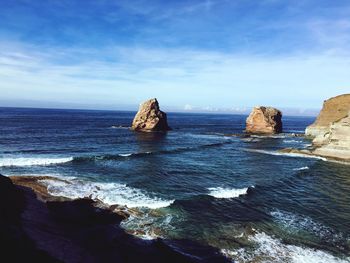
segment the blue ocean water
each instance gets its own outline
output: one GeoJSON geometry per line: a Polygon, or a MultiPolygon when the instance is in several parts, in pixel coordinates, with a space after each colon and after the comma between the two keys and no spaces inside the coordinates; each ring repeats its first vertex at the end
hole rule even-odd
{"type": "Polygon", "coordinates": [[[350,166],[314,158],[309,158],[279,153],[278,150],[289,147],[298,148],[308,147],[311,142],[303,137],[296,137],[293,133],[303,133],[306,126],[315,120],[311,117],[283,117],[284,133],[276,136],[256,136],[250,137],[230,136],[234,134],[241,134],[244,128],[246,116],[228,115],[168,113],[168,121],[173,130],[167,133],[139,133],[130,131],[129,127],[135,112],[36,109],[0,108],[1,131],[0,136],[0,173],[6,175],[46,175],[66,179],[62,182],[44,180],[51,194],[75,198],[90,196],[106,203],[124,205],[137,212],[121,225],[129,232],[144,238],[162,237],[172,239],[185,238],[216,247],[224,254],[238,262],[350,262],[350,166]]]}

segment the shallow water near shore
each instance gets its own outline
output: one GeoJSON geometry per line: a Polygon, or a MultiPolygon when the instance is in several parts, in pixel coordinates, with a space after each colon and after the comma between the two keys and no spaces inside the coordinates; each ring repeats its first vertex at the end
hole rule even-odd
{"type": "Polygon", "coordinates": [[[68,182],[43,181],[51,194],[74,198],[91,196],[109,204],[125,205],[140,211],[121,224],[126,230],[143,238],[153,238],[158,236],[170,239],[181,238],[189,239],[219,248],[223,254],[239,262],[350,262],[350,166],[318,159],[278,153],[279,148],[305,148],[311,143],[308,139],[293,136],[293,133],[301,133],[315,119],[310,117],[284,117],[285,134],[270,137],[256,136],[247,138],[226,135],[242,133],[246,116],[233,115],[191,114],[168,113],[169,124],[174,129],[167,133],[134,133],[127,128],[134,116],[133,112],[60,110],[0,108],[2,131],[0,135],[0,172],[5,175],[45,175],[65,178],[68,182]]]}

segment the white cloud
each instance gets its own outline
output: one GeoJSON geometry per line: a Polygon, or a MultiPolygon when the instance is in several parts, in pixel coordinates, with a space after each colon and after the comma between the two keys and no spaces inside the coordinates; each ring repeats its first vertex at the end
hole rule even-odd
{"type": "Polygon", "coordinates": [[[244,107],[262,104],[280,107],[316,108],[321,106],[323,100],[329,97],[350,91],[350,57],[342,54],[329,53],[287,56],[278,56],[270,57],[203,51],[196,51],[188,49],[169,49],[115,47],[98,50],[83,49],[77,50],[43,50],[15,46],[14,50],[4,48],[0,55],[0,90],[4,99],[21,99],[52,100],[70,103],[102,103],[106,104],[126,102],[136,105],[148,97],[156,97],[161,101],[162,107],[180,108],[186,103],[185,110],[194,110],[215,111],[234,108],[235,112],[246,111],[244,107]]]}
{"type": "Polygon", "coordinates": [[[190,111],[194,109],[194,107],[192,105],[188,104],[187,103],[184,107],[185,112],[186,111],[190,111]]]}

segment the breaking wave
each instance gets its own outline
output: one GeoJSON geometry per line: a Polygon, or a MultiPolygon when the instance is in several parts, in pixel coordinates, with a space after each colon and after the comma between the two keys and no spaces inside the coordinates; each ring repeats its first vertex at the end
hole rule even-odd
{"type": "Polygon", "coordinates": [[[0,167],[11,167],[15,166],[19,167],[26,166],[42,166],[65,163],[73,161],[73,157],[69,157],[65,158],[6,158],[0,159],[0,167]]]}
{"type": "MultiPolygon", "coordinates": [[[[237,189],[233,188],[228,188],[217,187],[213,188],[208,188],[209,192],[209,195],[214,197],[217,198],[232,198],[239,197],[239,196],[247,194],[248,190],[248,187],[246,188],[237,189]]],[[[254,187],[253,185],[252,187],[254,187]]]]}
{"type": "Polygon", "coordinates": [[[295,168],[292,170],[296,171],[309,170],[309,167],[308,166],[304,166],[306,167],[295,168]]]}
{"type": "Polygon", "coordinates": [[[302,263],[306,262],[311,263],[349,263],[350,258],[341,259],[321,250],[314,249],[293,245],[288,245],[281,242],[283,241],[272,237],[262,232],[254,234],[248,238],[249,241],[255,244],[255,246],[251,248],[241,248],[236,250],[222,249],[221,252],[226,256],[233,259],[237,262],[241,263],[246,262],[275,262],[281,263],[285,262],[302,263]]]}
{"type": "Polygon", "coordinates": [[[145,207],[155,209],[168,206],[174,202],[174,200],[165,200],[156,196],[152,193],[148,193],[139,189],[127,186],[126,184],[94,182],[81,180],[75,178],[68,181],[46,180],[41,180],[40,182],[47,186],[49,194],[56,196],[61,196],[73,199],[88,197],[93,199],[97,199],[107,204],[111,205],[115,204],[124,205],[130,208],[137,207],[145,207]]]}

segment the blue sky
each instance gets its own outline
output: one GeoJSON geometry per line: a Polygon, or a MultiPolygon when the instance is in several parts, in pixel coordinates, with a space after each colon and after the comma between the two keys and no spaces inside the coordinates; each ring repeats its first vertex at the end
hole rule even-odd
{"type": "Polygon", "coordinates": [[[307,114],[320,107],[324,99],[350,91],[350,0],[329,1],[247,0],[168,1],[64,0],[35,1],[31,0],[2,0],[0,6],[0,106],[23,106],[116,109],[135,109],[140,102],[151,97],[157,97],[165,110],[182,111],[247,112],[253,105],[269,105],[281,108],[292,114],[307,114]]]}

